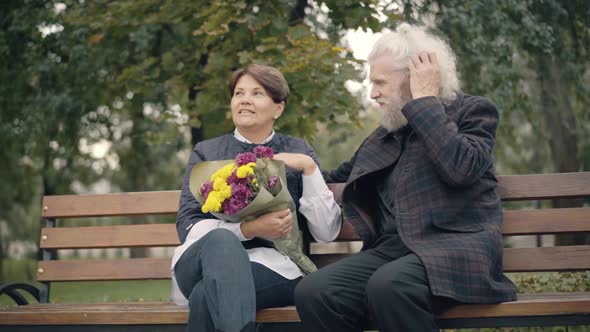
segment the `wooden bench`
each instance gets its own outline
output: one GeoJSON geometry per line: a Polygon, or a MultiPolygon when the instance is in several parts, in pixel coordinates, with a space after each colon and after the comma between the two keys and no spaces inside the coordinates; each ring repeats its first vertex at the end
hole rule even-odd
{"type": "MultiPolygon", "coordinates": [[[[132,331],[147,328],[156,331],[182,331],[187,320],[188,308],[168,302],[152,302],[51,304],[49,296],[51,283],[56,281],[139,280],[170,278],[170,258],[152,258],[97,260],[58,260],[55,251],[62,249],[157,247],[172,247],[178,245],[175,225],[168,223],[111,226],[59,227],[58,220],[69,218],[176,214],[180,191],[163,191],[93,195],[48,196],[43,199],[43,223],[39,245],[42,250],[42,260],[38,261],[37,280],[43,283],[43,288],[34,292],[41,303],[23,305],[0,311],[0,330],[20,331],[81,330],[97,331],[109,324],[109,331],[121,330],[132,331]]],[[[572,292],[574,293],[520,294],[518,301],[492,305],[460,305],[438,316],[440,326],[444,328],[475,327],[539,326],[590,324],[590,292],[572,292]]],[[[562,198],[590,197],[590,172],[577,173],[500,176],[498,191],[504,201],[539,200],[562,198]]],[[[557,209],[505,210],[503,232],[504,236],[573,233],[590,233],[590,207],[557,209]]],[[[590,271],[590,245],[530,248],[505,248],[505,272],[590,271]]],[[[257,313],[257,320],[264,330],[276,329],[282,331],[294,330],[301,326],[295,307],[262,310],[257,313]]],[[[359,241],[357,236],[349,223],[345,222],[338,242],[359,241]]],[[[313,258],[321,267],[347,254],[313,254],[313,258]]],[[[339,200],[342,184],[329,185],[339,200]]],[[[7,292],[18,298],[10,288],[3,288],[7,292]]]]}

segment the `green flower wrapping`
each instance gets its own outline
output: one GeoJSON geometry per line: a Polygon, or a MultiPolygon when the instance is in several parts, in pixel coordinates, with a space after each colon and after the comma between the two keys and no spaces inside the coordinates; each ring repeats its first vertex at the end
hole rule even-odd
{"type": "MultiPolygon", "coordinates": [[[[303,252],[303,238],[298,224],[296,206],[287,188],[285,165],[282,161],[269,159],[264,161],[257,157],[256,164],[257,171],[263,172],[267,179],[278,175],[280,190],[272,190],[277,193],[274,195],[261,185],[256,195],[244,208],[233,214],[227,214],[220,212],[208,211],[221,220],[229,222],[247,222],[253,220],[262,215],[267,213],[279,211],[289,208],[292,211],[293,225],[291,232],[284,238],[273,240],[263,239],[272,242],[275,249],[288,257],[306,274],[316,271],[317,267],[303,252]]],[[[225,166],[233,162],[233,160],[222,160],[218,161],[204,161],[199,163],[192,169],[190,179],[190,190],[194,197],[204,206],[205,200],[201,194],[200,189],[203,184],[210,180],[211,176],[225,166]]]]}

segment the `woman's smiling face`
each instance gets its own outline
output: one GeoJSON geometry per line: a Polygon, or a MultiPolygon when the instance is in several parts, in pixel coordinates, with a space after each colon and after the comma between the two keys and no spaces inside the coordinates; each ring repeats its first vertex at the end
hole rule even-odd
{"type": "Polygon", "coordinates": [[[270,133],[275,119],[279,117],[284,109],[284,102],[279,103],[275,103],[264,87],[250,75],[244,74],[237,82],[231,100],[231,107],[232,117],[234,124],[239,131],[266,131],[270,133]]]}

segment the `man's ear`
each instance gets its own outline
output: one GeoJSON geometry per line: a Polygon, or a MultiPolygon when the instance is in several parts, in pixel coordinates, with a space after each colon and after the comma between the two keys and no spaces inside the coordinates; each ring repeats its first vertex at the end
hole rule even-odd
{"type": "Polygon", "coordinates": [[[285,106],[285,102],[283,101],[281,101],[281,102],[277,104],[277,109],[275,111],[275,115],[274,113],[273,119],[278,119],[282,114],[284,110],[285,106]]]}

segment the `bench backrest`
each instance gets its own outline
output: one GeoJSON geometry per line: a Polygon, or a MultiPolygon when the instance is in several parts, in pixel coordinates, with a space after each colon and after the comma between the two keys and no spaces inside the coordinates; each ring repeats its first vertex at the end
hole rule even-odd
{"type": "MultiPolygon", "coordinates": [[[[47,225],[41,229],[40,245],[44,259],[38,262],[37,280],[42,282],[65,281],[164,279],[170,278],[170,258],[151,258],[96,260],[53,260],[55,250],[64,249],[103,248],[172,247],[179,244],[174,223],[90,226],[82,227],[58,227],[57,220],[69,218],[176,214],[180,191],[161,191],[94,195],[44,196],[42,216],[47,225]]],[[[576,173],[498,176],[498,192],[504,202],[516,201],[590,197],[590,172],[576,173]]],[[[574,233],[590,232],[590,207],[578,208],[505,210],[502,232],[505,236],[574,233]]],[[[590,270],[590,245],[532,248],[505,248],[504,268],[506,272],[529,271],[567,271],[590,270]]],[[[342,242],[359,241],[350,223],[345,222],[337,241],[342,242]]],[[[342,257],[345,253],[313,254],[313,259],[322,266],[342,257]]],[[[344,184],[331,184],[330,187],[339,201],[344,184]]]]}

